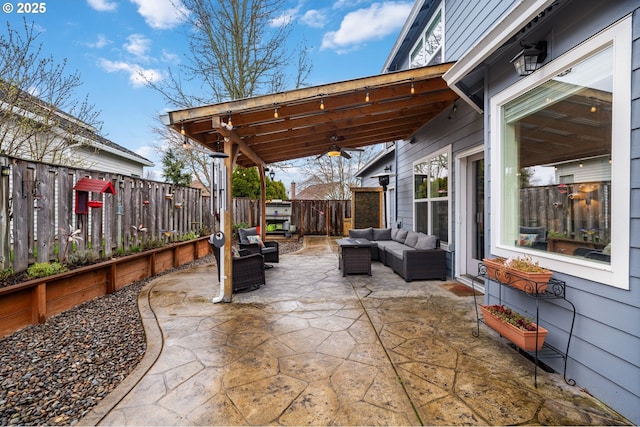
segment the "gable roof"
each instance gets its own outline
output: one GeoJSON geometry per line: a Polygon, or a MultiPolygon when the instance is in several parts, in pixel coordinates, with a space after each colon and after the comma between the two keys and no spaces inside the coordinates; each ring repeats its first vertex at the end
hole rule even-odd
{"type": "Polygon", "coordinates": [[[304,88],[268,95],[169,112],[162,118],[165,123],[211,151],[223,151],[222,141],[229,138],[239,145],[240,153],[235,163],[244,167],[267,164],[322,154],[334,143],[343,148],[355,148],[409,138],[419,129],[453,103],[457,96],[441,77],[453,64],[440,64],[340,82],[304,88]]]}
{"type": "Polygon", "coordinates": [[[83,143],[98,149],[106,151],[144,166],[154,166],[153,162],[138,154],[98,134],[98,129],[78,119],[33,95],[1,79],[0,80],[0,108],[6,109],[11,108],[15,114],[37,120],[50,112],[57,118],[56,126],[64,131],[72,132],[75,137],[83,140],[83,143]],[[4,102],[5,98],[12,98],[15,99],[8,104],[4,102]]]}

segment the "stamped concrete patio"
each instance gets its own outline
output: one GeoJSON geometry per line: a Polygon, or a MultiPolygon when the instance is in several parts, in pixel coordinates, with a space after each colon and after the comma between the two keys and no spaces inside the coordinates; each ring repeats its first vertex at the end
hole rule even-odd
{"type": "Polygon", "coordinates": [[[374,263],[372,275],[341,276],[335,247],[329,239],[306,237],[304,250],[282,256],[276,267],[267,271],[267,286],[256,291],[235,295],[232,304],[211,304],[210,299],[218,293],[213,264],[158,277],[143,290],[139,300],[148,340],[148,352],[137,370],[80,422],[85,425],[495,425],[526,424],[569,425],[622,425],[630,423],[577,387],[568,386],[560,375],[538,370],[538,388],[533,385],[533,364],[483,325],[479,339],[470,335],[476,321],[472,297],[450,291],[457,288],[454,282],[422,281],[407,283],[384,266],[374,263]]]}

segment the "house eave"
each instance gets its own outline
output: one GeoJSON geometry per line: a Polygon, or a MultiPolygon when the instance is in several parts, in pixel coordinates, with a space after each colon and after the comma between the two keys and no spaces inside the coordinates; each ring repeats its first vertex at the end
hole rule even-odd
{"type": "Polygon", "coordinates": [[[524,26],[542,12],[549,6],[554,3],[554,0],[520,0],[514,7],[473,45],[467,51],[443,76],[449,87],[478,112],[483,114],[483,109],[473,102],[458,85],[466,75],[472,72],[511,38],[524,26]]]}

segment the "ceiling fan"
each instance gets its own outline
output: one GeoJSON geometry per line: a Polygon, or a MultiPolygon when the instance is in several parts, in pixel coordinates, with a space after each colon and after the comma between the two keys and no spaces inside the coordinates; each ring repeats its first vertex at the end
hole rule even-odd
{"type": "Polygon", "coordinates": [[[365,150],[359,149],[343,148],[337,145],[335,142],[344,140],[344,137],[331,136],[330,140],[332,143],[328,149],[328,150],[318,156],[316,159],[320,158],[326,154],[330,157],[337,157],[341,156],[347,159],[351,159],[351,155],[347,152],[352,151],[359,151],[361,152],[365,150]]]}

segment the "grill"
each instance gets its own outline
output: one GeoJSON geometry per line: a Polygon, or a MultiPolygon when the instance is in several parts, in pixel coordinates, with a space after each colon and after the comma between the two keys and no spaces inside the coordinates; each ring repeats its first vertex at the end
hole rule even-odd
{"type": "Polygon", "coordinates": [[[291,202],[279,200],[273,200],[266,204],[265,208],[267,229],[266,230],[267,233],[278,233],[283,234],[289,231],[291,219],[291,202]]]}

